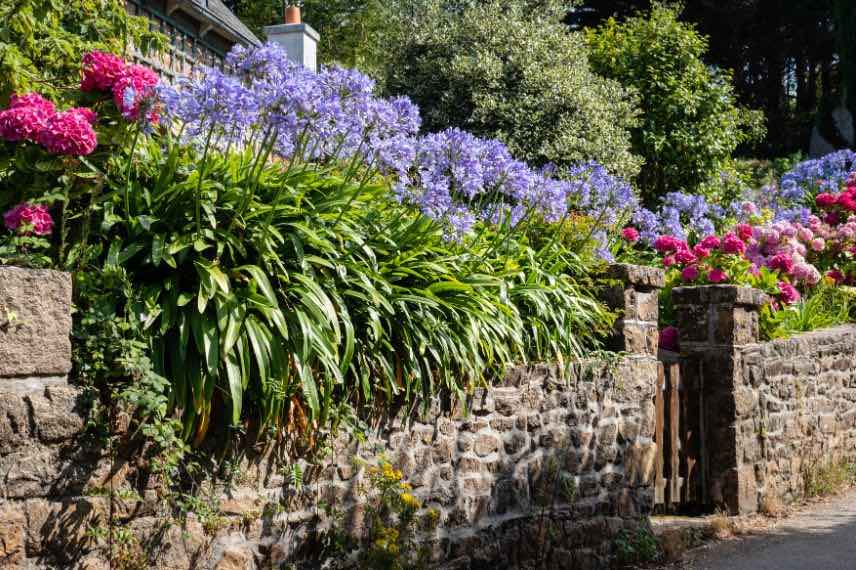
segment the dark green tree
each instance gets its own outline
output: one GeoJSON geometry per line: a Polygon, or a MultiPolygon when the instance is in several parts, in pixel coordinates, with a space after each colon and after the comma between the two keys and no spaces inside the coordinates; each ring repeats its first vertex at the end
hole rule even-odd
{"type": "Polygon", "coordinates": [[[649,202],[669,191],[697,191],[700,186],[720,175],[738,146],[761,135],[763,118],[760,113],[748,111],[738,105],[731,84],[731,73],[706,63],[707,41],[692,25],[678,21],[678,8],[656,5],[648,15],[637,15],[620,22],[610,18],[598,28],[587,30],[590,60],[595,71],[635,89],[639,94],[643,120],[633,131],[633,150],[645,158],[645,164],[638,180],[644,196],[649,202]]]}

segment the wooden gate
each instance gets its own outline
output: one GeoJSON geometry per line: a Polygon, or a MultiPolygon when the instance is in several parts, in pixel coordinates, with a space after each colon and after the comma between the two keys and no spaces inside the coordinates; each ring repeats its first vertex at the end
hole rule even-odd
{"type": "Polygon", "coordinates": [[[702,494],[704,488],[703,433],[703,406],[702,389],[682,381],[679,364],[676,359],[659,361],[657,389],[655,396],[655,441],[659,450],[655,470],[655,506],[666,512],[689,510],[702,505],[704,501],[702,494]]]}

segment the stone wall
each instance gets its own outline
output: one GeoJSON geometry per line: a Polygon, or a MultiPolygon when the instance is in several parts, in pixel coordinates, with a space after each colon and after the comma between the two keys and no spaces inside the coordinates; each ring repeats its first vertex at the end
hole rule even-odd
{"type": "Polygon", "coordinates": [[[856,460],[856,326],[847,326],[801,334],[792,338],[763,343],[759,341],[758,312],[766,297],[757,290],[732,286],[708,286],[675,289],[673,299],[681,333],[681,374],[687,390],[701,396],[703,411],[700,428],[704,461],[703,496],[710,507],[723,507],[733,513],[757,512],[769,499],[790,502],[803,496],[806,473],[842,460],[856,460]]]}
{"type": "Polygon", "coordinates": [[[360,490],[366,476],[362,459],[371,462],[383,453],[413,486],[413,494],[439,514],[437,528],[425,529],[421,537],[439,568],[477,568],[489,565],[592,568],[609,567],[617,535],[643,526],[652,510],[655,458],[653,392],[657,376],[656,289],[662,285],[661,272],[624,266],[615,268],[609,300],[626,313],[617,326],[615,342],[629,353],[612,362],[579,362],[563,372],[555,365],[516,366],[497,385],[476,390],[465,402],[434,401],[427,410],[390,412],[386,417],[374,418],[367,440],[335,439],[332,454],[314,466],[301,461],[306,480],[299,490],[288,482],[288,456],[247,450],[228,481],[212,482],[204,506],[191,506],[187,519],[171,523],[157,492],[158,483],[140,459],[139,450],[122,450],[120,437],[110,454],[102,442],[85,438],[86,393],[64,381],[69,368],[69,291],[67,275],[0,269],[0,299],[7,314],[24,315],[14,331],[0,329],[0,354],[38,354],[4,370],[0,382],[0,568],[109,568],[108,556],[162,569],[217,568],[267,568],[307,558],[319,530],[331,524],[320,505],[327,503],[341,513],[340,525],[359,533],[365,513],[360,490]],[[16,287],[19,277],[29,285],[16,287]]]}

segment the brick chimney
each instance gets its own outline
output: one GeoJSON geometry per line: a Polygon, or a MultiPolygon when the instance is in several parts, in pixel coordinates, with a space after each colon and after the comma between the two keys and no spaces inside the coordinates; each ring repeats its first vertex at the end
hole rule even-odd
{"type": "Polygon", "coordinates": [[[317,71],[317,45],[320,38],[319,33],[309,25],[302,22],[300,7],[293,5],[288,5],[284,13],[284,23],[265,27],[264,30],[269,40],[277,43],[284,47],[290,60],[312,71],[317,71]]]}

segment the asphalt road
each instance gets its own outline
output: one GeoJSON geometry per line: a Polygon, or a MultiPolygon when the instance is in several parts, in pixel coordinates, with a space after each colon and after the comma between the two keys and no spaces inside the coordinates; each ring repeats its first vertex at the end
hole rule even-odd
{"type": "Polygon", "coordinates": [[[716,543],[695,553],[682,566],[687,569],[703,570],[856,570],[856,489],[847,493],[807,507],[785,520],[764,534],[716,543]]]}

